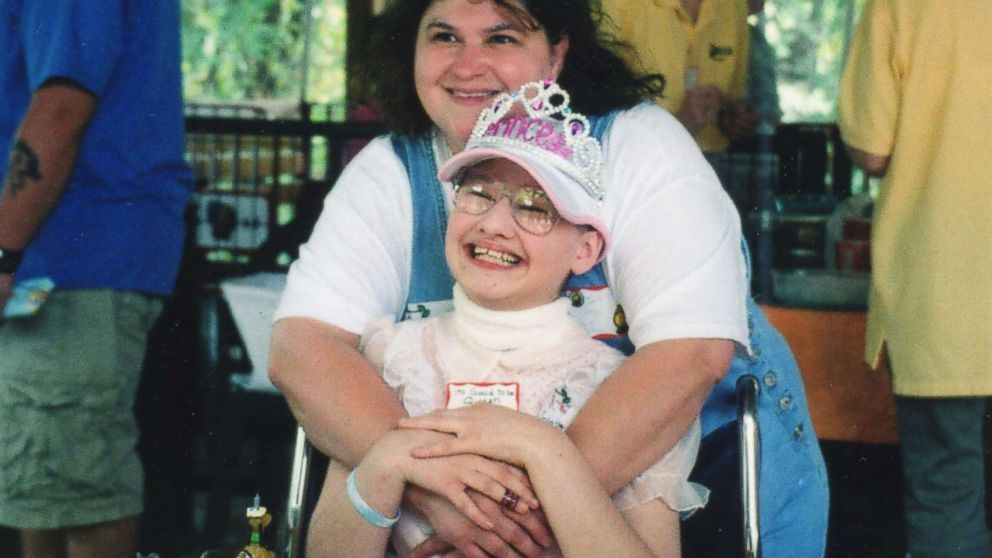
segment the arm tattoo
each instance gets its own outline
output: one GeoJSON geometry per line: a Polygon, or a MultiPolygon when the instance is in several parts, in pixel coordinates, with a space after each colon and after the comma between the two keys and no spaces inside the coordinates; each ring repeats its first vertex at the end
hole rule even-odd
{"type": "Polygon", "coordinates": [[[27,143],[21,140],[17,140],[11,152],[4,189],[8,189],[12,198],[25,187],[28,180],[41,180],[41,176],[38,156],[27,143]]]}

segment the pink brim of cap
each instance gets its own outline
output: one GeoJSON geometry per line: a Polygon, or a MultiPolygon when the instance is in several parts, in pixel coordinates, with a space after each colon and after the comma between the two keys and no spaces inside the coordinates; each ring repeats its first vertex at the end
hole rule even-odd
{"type": "Polygon", "coordinates": [[[588,194],[578,181],[567,173],[527,151],[507,146],[500,146],[499,148],[475,147],[464,150],[447,161],[439,170],[438,179],[447,182],[453,180],[461,170],[486,160],[501,158],[513,162],[530,174],[546,193],[556,209],[565,220],[577,225],[587,225],[595,229],[603,237],[604,245],[598,260],[602,261],[610,242],[610,236],[607,227],[595,215],[599,202],[588,194]]]}

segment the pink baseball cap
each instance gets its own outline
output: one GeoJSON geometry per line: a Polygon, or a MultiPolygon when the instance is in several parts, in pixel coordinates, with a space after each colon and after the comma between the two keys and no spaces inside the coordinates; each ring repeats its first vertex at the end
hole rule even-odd
{"type": "Polygon", "coordinates": [[[526,83],[518,92],[501,94],[488,109],[483,110],[464,149],[445,163],[437,174],[441,181],[453,181],[465,169],[485,160],[500,158],[510,160],[528,172],[542,188],[563,218],[574,224],[592,226],[604,239],[603,255],[609,242],[609,231],[599,217],[605,195],[601,146],[590,134],[590,125],[586,116],[570,111],[568,94],[552,81],[526,83]]]}

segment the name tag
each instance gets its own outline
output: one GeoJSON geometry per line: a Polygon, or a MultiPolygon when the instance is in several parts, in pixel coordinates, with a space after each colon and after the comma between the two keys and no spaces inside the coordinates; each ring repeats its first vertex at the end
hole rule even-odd
{"type": "Polygon", "coordinates": [[[515,382],[471,383],[447,383],[445,409],[456,409],[473,405],[477,403],[488,403],[509,408],[515,410],[519,410],[519,384],[515,382]]]}

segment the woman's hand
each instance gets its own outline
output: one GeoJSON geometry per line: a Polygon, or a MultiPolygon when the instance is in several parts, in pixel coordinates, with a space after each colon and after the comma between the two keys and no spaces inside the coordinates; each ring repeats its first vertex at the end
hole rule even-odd
{"type": "Polygon", "coordinates": [[[519,514],[501,507],[489,498],[473,491],[467,491],[469,495],[484,512],[494,519],[495,527],[490,530],[482,529],[469,520],[444,498],[419,487],[409,487],[406,500],[420,510],[434,528],[437,533],[413,549],[409,558],[426,558],[440,554],[446,558],[483,558],[494,556],[536,558],[544,554],[544,549],[555,543],[546,519],[539,509],[525,514],[519,514]]]}
{"type": "Polygon", "coordinates": [[[446,498],[479,527],[489,530],[495,526],[494,521],[468,496],[469,488],[497,502],[501,500],[508,490],[521,496],[513,511],[523,515],[539,505],[525,474],[515,467],[475,455],[459,455],[430,460],[411,458],[412,449],[447,437],[434,432],[421,430],[398,430],[386,434],[370,451],[369,457],[374,461],[381,460],[396,468],[403,477],[404,482],[417,485],[446,498]]]}
{"type": "Polygon", "coordinates": [[[428,460],[455,454],[471,453],[520,464],[526,468],[536,490],[542,499],[542,507],[563,554],[567,556],[646,556],[655,556],[639,535],[624,519],[580,453],[563,432],[530,415],[486,404],[479,404],[460,409],[437,411],[418,417],[399,421],[401,428],[411,427],[426,428],[452,434],[453,438],[438,440],[413,450],[413,455],[428,460]]]}
{"type": "Polygon", "coordinates": [[[489,404],[479,404],[459,409],[434,411],[419,417],[401,419],[399,424],[402,429],[412,428],[432,430],[455,436],[432,441],[412,450],[412,456],[419,458],[433,458],[463,454],[473,454],[525,467],[535,452],[550,449],[557,444],[567,440],[564,433],[534,417],[517,411],[489,404]]]}

